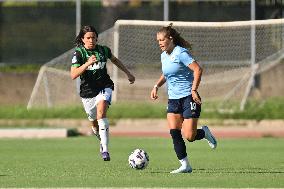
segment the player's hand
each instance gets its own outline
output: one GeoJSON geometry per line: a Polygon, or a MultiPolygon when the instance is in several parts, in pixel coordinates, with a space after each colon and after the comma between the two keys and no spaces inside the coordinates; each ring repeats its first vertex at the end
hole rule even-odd
{"type": "Polygon", "coordinates": [[[93,55],[91,56],[90,56],[87,62],[86,62],[88,66],[91,65],[92,65],[97,62],[97,60],[95,56],[93,55]]]}
{"type": "Polygon", "coordinates": [[[126,75],[128,76],[128,79],[131,85],[132,84],[135,82],[135,77],[131,74],[126,75]]]}
{"type": "Polygon", "coordinates": [[[202,102],[201,98],[199,94],[195,89],[193,92],[192,90],[192,97],[194,101],[195,102],[200,105],[202,104],[202,102]]]}
{"type": "Polygon", "coordinates": [[[154,100],[158,99],[158,88],[156,87],[154,87],[151,92],[150,96],[152,100],[154,100]]]}

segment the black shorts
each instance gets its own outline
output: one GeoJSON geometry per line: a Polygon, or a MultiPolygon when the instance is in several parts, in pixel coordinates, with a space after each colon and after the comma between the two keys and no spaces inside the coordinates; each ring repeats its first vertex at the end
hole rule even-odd
{"type": "Polygon", "coordinates": [[[184,119],[195,118],[199,118],[201,110],[201,105],[200,105],[193,101],[192,97],[190,94],[189,96],[178,99],[168,99],[168,102],[167,113],[181,114],[182,115],[184,119]]]}

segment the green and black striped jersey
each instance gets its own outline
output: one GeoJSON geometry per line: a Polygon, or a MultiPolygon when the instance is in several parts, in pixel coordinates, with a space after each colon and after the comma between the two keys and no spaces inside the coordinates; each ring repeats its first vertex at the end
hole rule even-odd
{"type": "Polygon", "coordinates": [[[112,88],[113,90],[114,86],[113,81],[111,80],[109,75],[108,75],[106,66],[107,60],[111,58],[111,52],[110,48],[106,47],[107,46],[96,45],[94,49],[91,50],[86,48],[82,46],[78,47],[75,48],[75,51],[72,60],[72,67],[78,67],[82,65],[87,62],[88,58],[92,55],[96,55],[97,62],[92,65],[89,66],[86,70],[80,77],[81,81],[80,88],[80,96],[84,98],[88,98],[95,97],[99,92],[105,88],[112,88]]]}

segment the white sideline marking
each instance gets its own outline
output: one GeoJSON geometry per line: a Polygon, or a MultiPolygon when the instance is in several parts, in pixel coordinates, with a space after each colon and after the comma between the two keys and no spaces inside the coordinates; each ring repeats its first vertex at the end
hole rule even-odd
{"type": "Polygon", "coordinates": [[[63,128],[49,129],[31,129],[25,128],[27,129],[0,129],[0,138],[63,138],[67,137],[67,129],[63,128]]]}
{"type": "MultiPolygon", "coordinates": [[[[214,188],[196,187],[185,187],[179,188],[181,187],[176,188],[160,187],[69,187],[71,188],[65,187],[61,187],[63,188],[57,187],[53,187],[55,188],[39,188],[42,189],[284,189],[282,188],[214,188]]],[[[39,189],[37,188],[0,188],[1,189],[39,189]]]]}

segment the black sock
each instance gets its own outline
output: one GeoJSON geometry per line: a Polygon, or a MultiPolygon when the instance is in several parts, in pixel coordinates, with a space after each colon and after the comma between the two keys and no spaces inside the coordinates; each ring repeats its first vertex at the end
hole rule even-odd
{"type": "Polygon", "coordinates": [[[203,129],[197,129],[197,133],[195,139],[196,140],[200,140],[204,138],[205,137],[205,133],[203,129]]]}
{"type": "Polygon", "coordinates": [[[205,137],[205,133],[203,129],[197,129],[197,133],[194,139],[195,140],[187,140],[190,142],[194,142],[196,140],[200,140],[204,138],[205,137]]]}
{"type": "Polygon", "coordinates": [[[186,146],[183,139],[181,134],[181,130],[177,129],[170,129],[170,133],[173,141],[174,149],[179,160],[183,159],[183,158],[187,157],[186,148],[186,146]]]}

